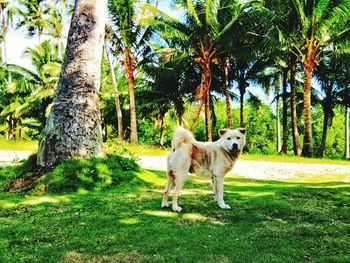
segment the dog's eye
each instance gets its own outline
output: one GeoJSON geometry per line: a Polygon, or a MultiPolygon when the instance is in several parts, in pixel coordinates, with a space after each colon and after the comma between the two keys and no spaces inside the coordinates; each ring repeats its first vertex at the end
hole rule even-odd
{"type": "Polygon", "coordinates": [[[240,138],[241,137],[237,137],[238,141],[240,138]]]}
{"type": "Polygon", "coordinates": [[[230,136],[229,138],[228,136],[227,140],[231,140],[230,136]]]}

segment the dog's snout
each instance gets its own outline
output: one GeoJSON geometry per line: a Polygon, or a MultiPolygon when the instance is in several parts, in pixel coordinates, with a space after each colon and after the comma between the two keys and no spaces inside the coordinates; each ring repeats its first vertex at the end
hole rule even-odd
{"type": "Polygon", "coordinates": [[[239,144],[235,143],[233,144],[232,145],[232,150],[237,150],[238,149],[238,145],[239,144]]]}

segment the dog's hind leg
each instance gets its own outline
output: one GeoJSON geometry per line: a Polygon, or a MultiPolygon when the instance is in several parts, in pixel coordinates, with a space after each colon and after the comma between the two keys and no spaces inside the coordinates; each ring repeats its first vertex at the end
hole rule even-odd
{"type": "Polygon", "coordinates": [[[172,185],[175,179],[175,177],[172,171],[171,170],[167,172],[167,182],[165,190],[163,197],[163,199],[161,207],[168,207],[169,205],[168,198],[170,191],[172,185]]]}
{"type": "Polygon", "coordinates": [[[177,212],[181,212],[182,208],[179,206],[178,205],[178,199],[179,193],[183,186],[185,182],[187,175],[179,175],[181,176],[176,176],[175,182],[176,184],[173,194],[173,198],[172,207],[173,211],[177,212]]]}

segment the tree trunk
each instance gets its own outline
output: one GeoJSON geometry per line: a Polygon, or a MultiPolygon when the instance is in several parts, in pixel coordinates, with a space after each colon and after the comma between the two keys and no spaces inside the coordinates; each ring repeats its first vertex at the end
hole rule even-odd
{"type": "Polygon", "coordinates": [[[161,120],[160,135],[160,145],[163,146],[164,144],[164,117],[165,116],[161,115],[161,120]]]}
{"type": "Polygon", "coordinates": [[[323,157],[326,144],[328,128],[329,126],[330,114],[331,114],[329,109],[327,109],[327,105],[325,105],[324,108],[324,114],[323,127],[321,143],[318,151],[318,155],[319,157],[323,157]]]}
{"type": "Polygon", "coordinates": [[[3,9],[1,10],[2,16],[2,34],[3,50],[3,54],[4,56],[2,60],[2,65],[7,65],[7,51],[6,40],[8,30],[6,21],[6,17],[5,10],[3,9]]]}
{"type": "Polygon", "coordinates": [[[206,129],[207,141],[212,141],[212,127],[211,120],[210,101],[210,83],[211,73],[209,65],[207,65],[203,67],[202,78],[202,85],[205,87],[202,87],[205,92],[205,117],[206,129]]]}
{"type": "Polygon", "coordinates": [[[134,92],[134,67],[133,62],[132,55],[130,50],[128,50],[126,56],[126,62],[125,62],[128,79],[129,92],[130,104],[130,143],[135,144],[139,143],[138,142],[137,124],[136,113],[135,93],[134,92]]]}
{"type": "Polygon", "coordinates": [[[16,120],[13,116],[13,113],[10,113],[8,123],[9,127],[8,130],[7,139],[9,140],[16,139],[16,120]]]}
{"type": "Polygon", "coordinates": [[[294,61],[291,66],[290,77],[290,82],[291,92],[290,96],[291,112],[292,132],[293,142],[293,148],[294,154],[299,156],[301,153],[301,148],[297,123],[296,99],[296,94],[295,85],[296,81],[295,79],[296,69],[296,65],[294,61]]]}
{"type": "Polygon", "coordinates": [[[123,130],[122,113],[120,103],[118,88],[116,80],[116,75],[115,77],[114,69],[107,47],[106,43],[105,45],[105,49],[106,55],[109,65],[110,69],[110,73],[114,90],[114,95],[117,115],[118,133],[118,139],[122,141],[124,138],[123,133],[124,135],[123,130]]]}
{"type": "Polygon", "coordinates": [[[229,88],[229,59],[226,59],[224,62],[224,66],[225,80],[224,89],[226,100],[226,110],[227,114],[228,126],[230,129],[233,129],[233,125],[232,116],[230,99],[229,88]]]}
{"type": "Polygon", "coordinates": [[[349,125],[350,125],[349,121],[350,115],[350,108],[348,107],[346,107],[345,112],[345,158],[349,159],[350,157],[350,137],[349,131],[350,129],[349,125]]]}
{"type": "Polygon", "coordinates": [[[311,88],[312,90],[311,83],[313,70],[311,69],[304,69],[305,76],[304,83],[304,92],[303,96],[304,102],[304,142],[303,146],[302,155],[306,157],[311,157],[313,152],[312,128],[311,111],[311,88]]]}
{"type": "Polygon", "coordinates": [[[281,150],[281,133],[280,124],[279,107],[279,95],[277,91],[276,98],[276,122],[277,138],[277,152],[279,153],[281,150]]]}
{"type": "Polygon", "coordinates": [[[245,91],[245,87],[241,87],[239,88],[240,92],[240,127],[245,127],[244,120],[244,99],[245,91]]]}
{"type": "Polygon", "coordinates": [[[103,45],[105,24],[107,1],[103,0],[98,2],[93,0],[76,0],[67,41],[67,46],[66,50],[58,87],[51,111],[44,129],[40,143],[37,161],[39,165],[47,167],[54,165],[65,159],[77,156],[87,157],[102,156],[102,139],[101,122],[99,102],[99,95],[101,68],[102,51],[103,45]]]}
{"type": "Polygon", "coordinates": [[[287,81],[288,69],[284,67],[283,71],[282,88],[283,92],[282,96],[283,106],[282,123],[283,129],[282,151],[285,154],[287,154],[288,150],[288,126],[287,120],[288,116],[287,107],[288,107],[287,100],[287,81]]]}

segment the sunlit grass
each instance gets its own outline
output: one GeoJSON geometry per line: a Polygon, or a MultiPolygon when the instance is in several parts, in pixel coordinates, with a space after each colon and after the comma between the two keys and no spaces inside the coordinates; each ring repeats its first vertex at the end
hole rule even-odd
{"type": "Polygon", "coordinates": [[[214,200],[209,179],[190,177],[180,198],[180,205],[184,208],[182,213],[172,212],[170,208],[161,209],[160,205],[166,179],[165,171],[141,170],[135,174],[141,184],[129,184],[125,182],[112,188],[101,191],[79,191],[71,193],[50,194],[22,193],[0,193],[0,262],[302,262],[306,260],[312,262],[350,262],[350,238],[349,231],[350,211],[350,186],[346,176],[322,175],[322,177],[302,175],[296,179],[284,181],[253,180],[236,176],[227,178],[225,189],[225,200],[233,209],[221,210],[214,200]],[[339,184],[343,187],[327,188],[339,184]]]}
{"type": "Polygon", "coordinates": [[[0,150],[10,150],[23,151],[27,151],[36,152],[38,148],[38,141],[28,140],[8,140],[2,137],[0,139],[0,150]]]}

